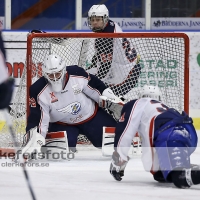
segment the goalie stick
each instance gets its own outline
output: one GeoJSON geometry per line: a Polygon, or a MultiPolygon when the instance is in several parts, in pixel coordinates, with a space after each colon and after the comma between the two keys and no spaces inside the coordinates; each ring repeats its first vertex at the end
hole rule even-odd
{"type": "MultiPolygon", "coordinates": [[[[2,110],[4,111],[4,115],[9,129],[11,137],[12,137],[13,142],[15,150],[15,152],[17,152],[17,148],[19,147],[16,137],[16,136],[13,130],[12,123],[10,119],[10,115],[9,117],[7,109],[2,110]]],[[[36,200],[36,198],[31,184],[30,181],[27,170],[26,169],[26,165],[24,163],[20,166],[22,166],[23,172],[28,186],[32,199],[32,200],[36,200]]]]}

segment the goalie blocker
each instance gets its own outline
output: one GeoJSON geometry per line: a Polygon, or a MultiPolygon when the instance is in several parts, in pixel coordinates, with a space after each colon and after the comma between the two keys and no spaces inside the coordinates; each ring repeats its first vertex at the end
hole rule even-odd
{"type": "Polygon", "coordinates": [[[24,135],[23,141],[22,148],[16,152],[15,161],[21,162],[23,163],[25,158],[25,161],[28,161],[34,158],[38,157],[38,156],[41,152],[41,146],[45,144],[45,139],[42,135],[37,132],[37,127],[35,127],[31,129],[24,135]]]}
{"type": "Polygon", "coordinates": [[[40,134],[37,131],[37,127],[36,127],[32,129],[24,136],[24,141],[22,147],[22,149],[16,152],[15,160],[21,162],[25,161],[23,160],[29,161],[33,159],[36,160],[43,160],[43,159],[56,161],[59,160],[66,160],[73,159],[74,157],[74,153],[69,150],[67,136],[66,131],[55,132],[51,132],[46,135],[46,139],[40,134]]]}

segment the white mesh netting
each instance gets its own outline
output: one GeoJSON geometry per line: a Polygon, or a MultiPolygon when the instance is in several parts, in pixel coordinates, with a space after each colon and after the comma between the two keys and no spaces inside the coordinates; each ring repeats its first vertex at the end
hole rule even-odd
{"type": "MultiPolygon", "coordinates": [[[[13,124],[19,143],[21,143],[25,131],[27,115],[27,89],[36,81],[42,76],[41,66],[46,55],[51,54],[58,54],[65,60],[67,65],[78,65],[90,73],[94,74],[98,77],[113,90],[116,95],[123,96],[127,99],[132,99],[137,98],[141,87],[146,84],[155,85],[159,86],[162,93],[162,99],[169,107],[173,107],[180,111],[183,110],[186,103],[184,100],[186,93],[186,89],[184,76],[187,62],[187,48],[185,34],[170,34],[160,33],[162,34],[153,33],[150,35],[146,33],[141,33],[141,37],[137,36],[140,34],[125,34],[125,33],[114,35],[118,38],[105,38],[105,35],[101,35],[101,37],[95,38],[96,34],[81,33],[77,34],[69,34],[65,33],[61,34],[45,33],[38,37],[38,34],[33,34],[28,40],[28,50],[26,66],[23,71],[19,87],[13,102],[11,113],[13,124]],[[140,62],[138,63],[139,59],[138,55],[140,55],[140,62]]],[[[6,124],[1,131],[0,136],[0,147],[8,147],[12,146],[12,142],[6,124]]],[[[86,138],[81,136],[79,142],[84,143],[86,138]]]]}

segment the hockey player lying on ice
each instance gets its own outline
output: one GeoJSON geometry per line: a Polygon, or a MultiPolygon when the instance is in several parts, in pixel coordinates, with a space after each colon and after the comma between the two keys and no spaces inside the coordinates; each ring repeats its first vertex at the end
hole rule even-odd
{"type": "Polygon", "coordinates": [[[158,87],[149,86],[145,86],[144,91],[141,97],[146,97],[135,100],[133,100],[125,104],[121,112],[121,117],[118,122],[116,128],[114,144],[115,150],[112,156],[112,160],[110,166],[110,172],[114,179],[121,182],[124,171],[129,158],[127,155],[134,135],[138,132],[142,141],[142,160],[145,170],[151,172],[153,175],[155,180],[160,181],[172,182],[179,188],[187,188],[194,184],[200,184],[200,171],[198,167],[190,165],[190,155],[195,151],[197,144],[197,135],[191,118],[183,111],[181,115],[177,110],[168,107],[160,102],[160,95],[158,87]]]}
{"type": "Polygon", "coordinates": [[[87,73],[84,69],[77,66],[66,66],[64,61],[59,55],[48,55],[45,59],[42,68],[44,76],[35,82],[30,88],[30,115],[29,115],[26,129],[27,135],[22,153],[30,153],[35,149],[40,150],[42,145],[44,145],[47,132],[66,131],[67,133],[68,145],[72,152],[74,153],[79,132],[87,137],[95,147],[100,148],[102,147],[102,142],[103,126],[116,126],[116,122],[113,117],[100,107],[99,106],[106,107],[102,105],[101,94],[118,102],[123,102],[117,97],[116,97],[110,89],[106,87],[104,83],[95,76],[87,73]],[[33,128],[37,126],[37,129],[33,128]]]}

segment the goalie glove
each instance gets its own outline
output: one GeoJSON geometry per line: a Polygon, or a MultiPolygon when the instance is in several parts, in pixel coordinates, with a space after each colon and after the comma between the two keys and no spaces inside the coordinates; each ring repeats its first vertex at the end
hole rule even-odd
{"type": "Polygon", "coordinates": [[[115,150],[113,153],[111,162],[110,167],[110,173],[114,178],[115,180],[120,181],[121,181],[123,176],[124,176],[124,171],[127,164],[129,160],[129,157],[127,157],[127,161],[123,161],[120,157],[118,153],[115,150]]]}
{"type": "Polygon", "coordinates": [[[103,108],[110,109],[108,110],[112,111],[113,114],[115,119],[118,120],[119,120],[121,116],[121,111],[123,107],[124,103],[124,102],[120,100],[121,101],[117,100],[111,99],[105,96],[100,96],[99,99],[99,106],[103,108]]]}

